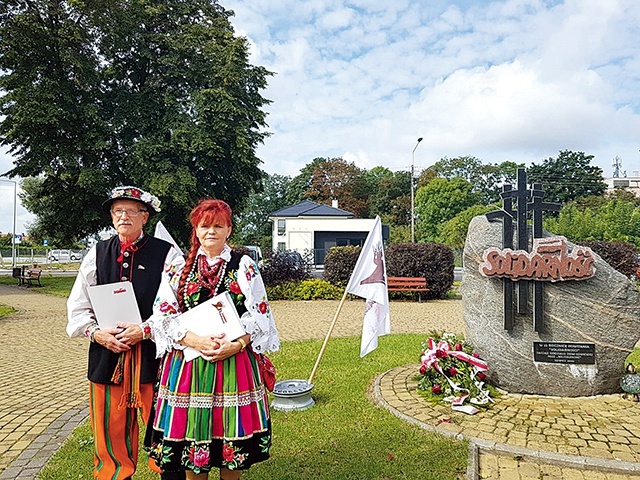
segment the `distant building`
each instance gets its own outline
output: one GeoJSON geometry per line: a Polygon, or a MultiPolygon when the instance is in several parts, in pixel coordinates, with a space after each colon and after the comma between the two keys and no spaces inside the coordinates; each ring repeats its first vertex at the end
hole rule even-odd
{"type": "Polygon", "coordinates": [[[607,192],[612,191],[616,188],[624,188],[635,194],[636,196],[640,196],[640,171],[633,171],[631,176],[605,178],[604,180],[607,185],[607,192]]]}
{"type": "MultiPolygon", "coordinates": [[[[268,215],[272,224],[272,249],[277,250],[294,250],[304,255],[308,252],[313,252],[314,264],[318,266],[324,265],[324,259],[329,249],[334,246],[363,245],[368,234],[374,225],[376,219],[355,219],[353,213],[339,209],[337,200],[333,200],[332,206],[325,205],[306,200],[299,203],[279,210],[268,215]]],[[[383,239],[387,239],[389,235],[388,226],[382,225],[383,239]]]]}

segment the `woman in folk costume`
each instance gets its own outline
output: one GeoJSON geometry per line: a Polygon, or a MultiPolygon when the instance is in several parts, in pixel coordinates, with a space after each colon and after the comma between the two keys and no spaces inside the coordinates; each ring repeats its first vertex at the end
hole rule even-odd
{"type": "Polygon", "coordinates": [[[165,473],[186,469],[186,479],[206,479],[211,468],[219,468],[221,480],[238,480],[243,470],[268,458],[271,442],[271,425],[266,391],[259,363],[261,354],[278,350],[280,343],[262,279],[255,263],[250,257],[233,252],[226,242],[232,230],[230,206],[220,200],[202,200],[191,213],[192,245],[183,268],[167,272],[162,281],[154,307],[153,326],[158,355],[164,355],[160,368],[155,417],[152,427],[148,429],[145,445],[165,473]],[[246,335],[234,340],[223,336],[203,337],[187,330],[181,323],[179,314],[224,291],[229,291],[246,335]],[[183,353],[186,346],[194,348],[202,354],[191,361],[185,361],[183,353]]]}
{"type": "MultiPolygon", "coordinates": [[[[156,197],[136,187],[116,187],[103,205],[103,211],[109,212],[117,235],[92,247],[81,263],[77,277],[67,302],[68,316],[67,333],[72,337],[85,337],[90,340],[88,374],[90,385],[90,411],[94,442],[94,478],[109,480],[130,479],[136,470],[139,440],[138,409],[145,423],[149,420],[154,394],[153,389],[159,364],[151,337],[151,328],[148,321],[163,272],[172,265],[180,265],[185,262],[178,251],[167,242],[145,234],[143,228],[150,216],[160,211],[160,202],[156,197]],[[132,282],[142,323],[134,324],[123,318],[119,328],[100,328],[88,295],[89,286],[113,283],[121,281],[132,282]]],[[[154,461],[150,461],[150,468],[160,472],[154,461]]]]}

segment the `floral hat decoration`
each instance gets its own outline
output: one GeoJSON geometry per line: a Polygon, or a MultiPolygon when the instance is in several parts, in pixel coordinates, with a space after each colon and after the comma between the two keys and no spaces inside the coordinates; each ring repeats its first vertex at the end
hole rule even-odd
{"type": "Polygon", "coordinates": [[[108,213],[114,200],[132,200],[140,202],[146,207],[149,214],[151,216],[161,211],[160,206],[161,202],[157,197],[139,188],[132,186],[121,186],[113,189],[109,197],[102,205],[102,210],[108,213]]]}

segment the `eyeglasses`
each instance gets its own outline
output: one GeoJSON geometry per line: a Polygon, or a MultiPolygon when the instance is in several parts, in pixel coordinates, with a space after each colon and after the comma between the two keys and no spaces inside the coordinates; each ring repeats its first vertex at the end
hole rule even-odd
{"type": "Polygon", "coordinates": [[[117,209],[115,210],[111,210],[111,214],[116,217],[120,218],[126,213],[128,217],[133,218],[137,217],[140,213],[145,212],[147,211],[143,209],[142,210],[126,209],[117,209]]]}

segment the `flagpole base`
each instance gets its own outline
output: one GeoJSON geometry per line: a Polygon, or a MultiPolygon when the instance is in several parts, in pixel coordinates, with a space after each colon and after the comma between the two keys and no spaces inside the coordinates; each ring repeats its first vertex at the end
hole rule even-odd
{"type": "Polygon", "coordinates": [[[274,410],[283,411],[301,411],[312,407],[315,403],[311,395],[311,391],[314,385],[309,383],[305,380],[295,379],[276,382],[273,392],[274,398],[270,405],[274,410]]]}

